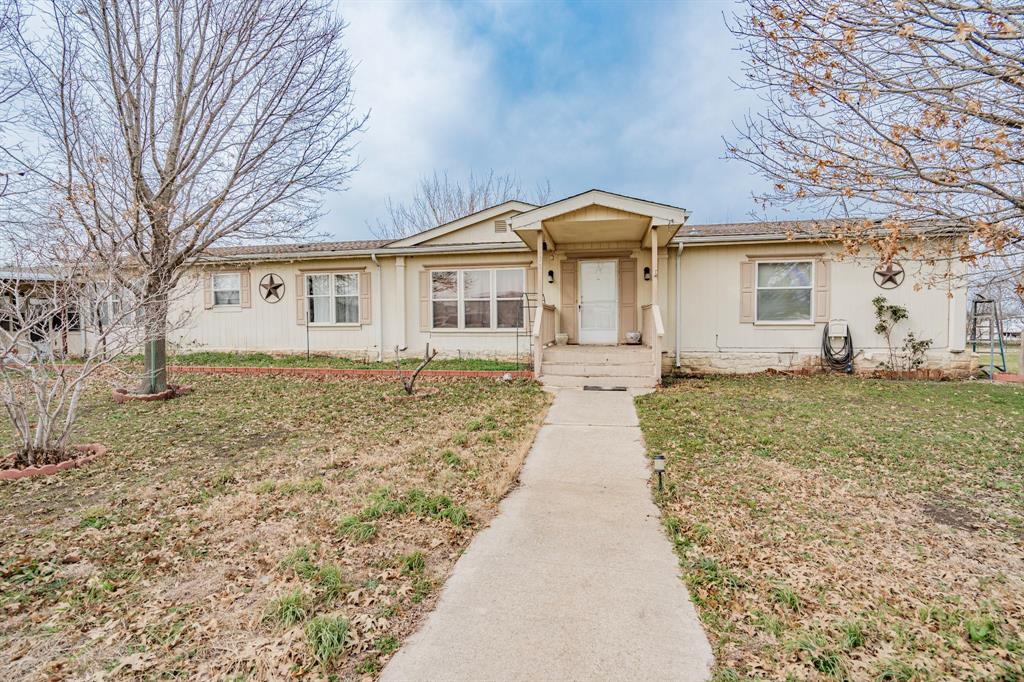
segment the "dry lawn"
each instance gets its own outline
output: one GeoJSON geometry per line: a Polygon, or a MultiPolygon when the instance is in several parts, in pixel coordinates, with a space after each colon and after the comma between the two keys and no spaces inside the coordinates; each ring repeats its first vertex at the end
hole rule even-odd
{"type": "Polygon", "coordinates": [[[1024,680],[1024,389],[980,383],[890,382],[841,378],[758,377],[687,380],[637,401],[648,449],[668,455],[667,488],[659,500],[689,588],[717,652],[717,680],[763,679],[938,680],[1024,680]]]}
{"type": "Polygon", "coordinates": [[[548,398],[533,382],[421,380],[421,386],[440,386],[440,392],[417,402],[384,401],[383,396],[400,392],[397,381],[352,379],[324,381],[271,377],[188,376],[198,392],[164,404],[141,403],[118,406],[100,389],[90,396],[79,425],[79,442],[105,442],[113,454],[88,468],[0,485],[0,679],[168,678],[207,679],[359,678],[373,676],[429,609],[456,560],[514,482],[548,398]]]}

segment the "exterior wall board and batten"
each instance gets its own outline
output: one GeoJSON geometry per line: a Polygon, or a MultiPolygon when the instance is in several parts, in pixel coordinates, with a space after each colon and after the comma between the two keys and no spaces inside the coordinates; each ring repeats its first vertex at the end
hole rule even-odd
{"type": "MultiPolygon", "coordinates": [[[[535,291],[538,267],[536,245],[506,225],[505,231],[494,222],[545,211],[517,201],[433,230],[375,249],[380,270],[367,253],[317,257],[283,255],[275,259],[209,263],[199,267],[175,304],[178,313],[187,313],[187,322],[171,338],[184,351],[201,349],[297,353],[310,352],[375,358],[381,350],[389,360],[396,344],[408,355],[421,354],[427,341],[444,356],[511,357],[516,351],[515,331],[480,329],[431,329],[423,313],[429,314],[429,292],[421,288],[430,270],[517,267],[526,269],[526,291],[535,291]],[[360,323],[304,325],[300,284],[306,272],[357,272],[360,278],[360,323]],[[208,275],[213,272],[239,272],[243,285],[239,306],[212,306],[208,275]],[[287,287],[281,302],[270,304],[259,295],[259,282],[269,272],[280,276],[287,287]]],[[[962,289],[914,288],[920,280],[909,263],[906,280],[898,289],[881,290],[872,283],[873,262],[837,258],[834,243],[787,241],[780,235],[778,241],[724,244],[686,243],[680,260],[681,282],[676,281],[677,240],[658,248],[659,296],[665,330],[662,346],[666,367],[675,361],[676,331],[681,322],[681,368],[690,371],[745,372],[817,364],[823,326],[828,319],[846,319],[854,336],[858,367],[868,368],[882,359],[883,340],[874,334],[873,297],[880,295],[909,309],[910,321],[900,326],[899,338],[908,330],[935,341],[928,360],[934,366],[959,367],[969,360],[964,350],[966,331],[966,292],[962,289]],[[756,262],[791,259],[813,262],[813,322],[764,324],[754,320],[756,262]],[[681,285],[681,305],[677,308],[676,293],[681,285]]],[[[646,229],[632,212],[602,206],[582,207],[551,219],[554,227],[569,219],[585,221],[561,226],[563,241],[544,251],[540,268],[544,301],[556,307],[557,330],[568,334],[571,343],[578,341],[577,278],[581,258],[616,259],[619,280],[619,339],[640,325],[640,309],[653,302],[652,282],[643,278],[644,268],[652,268],[650,247],[639,239],[646,229]],[[606,238],[627,233],[636,223],[636,241],[606,238]]],[[[525,339],[519,334],[519,351],[524,352],[525,339]]]]}

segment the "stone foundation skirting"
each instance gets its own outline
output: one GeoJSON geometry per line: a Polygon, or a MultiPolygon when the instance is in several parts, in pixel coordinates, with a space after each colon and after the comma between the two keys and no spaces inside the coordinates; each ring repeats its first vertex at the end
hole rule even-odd
{"type": "MultiPolygon", "coordinates": [[[[690,351],[681,353],[679,369],[674,366],[674,354],[665,354],[663,365],[666,373],[674,372],[688,374],[752,374],[770,370],[800,372],[818,371],[822,368],[820,353],[816,351],[726,351],[720,352],[690,351]]],[[[969,352],[954,353],[947,351],[933,351],[928,353],[926,361],[921,370],[935,370],[928,375],[947,378],[960,378],[972,375],[977,366],[975,360],[969,352]]],[[[887,357],[886,351],[872,350],[866,354],[859,350],[854,359],[854,373],[868,375],[877,372],[887,357]]]]}

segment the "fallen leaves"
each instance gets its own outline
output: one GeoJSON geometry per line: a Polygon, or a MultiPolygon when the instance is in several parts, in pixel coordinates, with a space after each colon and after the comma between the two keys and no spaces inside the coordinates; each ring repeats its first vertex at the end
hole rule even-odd
{"type": "MultiPolygon", "coordinates": [[[[203,375],[190,380],[197,392],[176,402],[114,406],[101,390],[88,397],[79,426],[82,438],[109,444],[112,455],[97,466],[43,479],[0,484],[0,676],[5,679],[172,676],[213,679],[280,679],[336,673],[347,679],[376,674],[394,649],[378,650],[376,641],[398,642],[410,633],[429,608],[462,549],[492,514],[508,486],[496,489],[496,480],[511,483],[548,396],[532,383],[483,380],[431,381],[442,390],[429,401],[384,404],[380,397],[402,390],[396,382],[358,379],[324,381],[289,378],[203,375]],[[446,500],[443,511],[467,509],[470,521],[409,514],[380,516],[374,538],[356,544],[337,534],[339,519],[359,511],[373,492],[384,488],[426,491],[425,501],[446,500]],[[322,657],[323,669],[314,659],[305,625],[321,615],[322,623],[348,621],[343,656],[322,657]],[[296,589],[309,598],[307,618],[291,627],[276,627],[263,620],[269,602],[296,589]],[[282,568],[282,561],[299,547],[308,547],[312,571],[282,568]],[[410,575],[399,570],[398,558],[415,551],[423,553],[423,572],[410,575]],[[455,468],[440,455],[455,452],[459,466],[455,468]],[[487,425],[479,432],[465,432],[471,421],[487,425]]],[[[314,628],[323,642],[331,632],[314,628]]]]}
{"type": "Polygon", "coordinates": [[[666,494],[658,497],[689,588],[715,647],[721,674],[780,679],[974,679],[1024,676],[1024,449],[1024,393],[1013,388],[973,384],[871,381],[855,379],[760,377],[687,381],[637,401],[648,447],[669,455],[666,494]]]}

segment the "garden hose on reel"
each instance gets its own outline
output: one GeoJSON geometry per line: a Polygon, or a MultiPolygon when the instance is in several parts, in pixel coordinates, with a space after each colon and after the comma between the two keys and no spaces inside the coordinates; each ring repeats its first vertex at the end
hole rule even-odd
{"type": "Polygon", "coordinates": [[[849,374],[853,372],[853,360],[854,354],[852,334],[847,323],[833,320],[825,324],[823,332],[821,355],[822,367],[832,371],[841,371],[849,374]],[[840,349],[835,349],[832,343],[832,338],[843,338],[843,343],[840,349]],[[834,334],[830,331],[834,324],[841,327],[834,334]]]}

